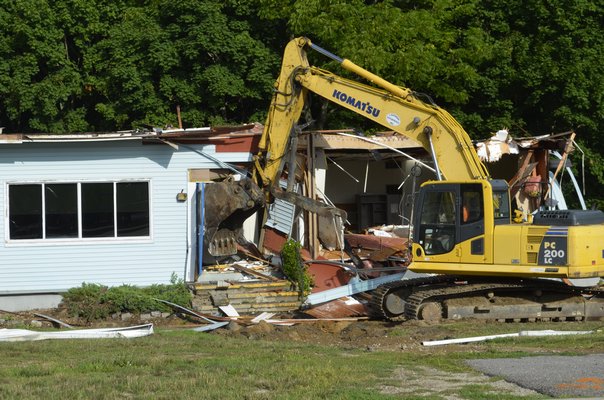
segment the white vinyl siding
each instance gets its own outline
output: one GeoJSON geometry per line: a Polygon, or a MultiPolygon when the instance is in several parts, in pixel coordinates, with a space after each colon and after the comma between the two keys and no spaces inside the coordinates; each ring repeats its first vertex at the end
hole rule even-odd
{"type": "MultiPolygon", "coordinates": [[[[250,162],[250,153],[216,153],[214,145],[183,145],[176,149],[167,145],[144,145],[137,141],[101,141],[103,142],[33,143],[0,145],[0,207],[4,216],[4,223],[0,224],[0,237],[6,238],[0,252],[0,294],[60,291],[79,286],[84,282],[111,285],[129,284],[142,286],[157,283],[169,283],[172,273],[184,279],[189,254],[187,232],[187,202],[178,202],[175,195],[188,188],[188,168],[218,168],[212,158],[227,162],[250,162]],[[62,241],[48,240],[32,245],[20,245],[8,240],[8,200],[6,191],[10,182],[113,182],[144,179],[149,181],[151,232],[145,240],[131,241],[112,239],[95,242],[72,240],[62,241]]],[[[190,195],[188,202],[195,198],[190,195]]]]}
{"type": "MultiPolygon", "coordinates": [[[[275,229],[289,236],[291,235],[295,214],[295,210],[296,208],[294,204],[284,200],[279,199],[275,199],[273,203],[268,206],[268,213],[267,220],[265,224],[267,226],[275,229]]],[[[279,182],[281,188],[284,189],[287,187],[287,183],[284,179],[279,182]]],[[[298,191],[298,185],[295,185],[294,191],[298,191]]]]}

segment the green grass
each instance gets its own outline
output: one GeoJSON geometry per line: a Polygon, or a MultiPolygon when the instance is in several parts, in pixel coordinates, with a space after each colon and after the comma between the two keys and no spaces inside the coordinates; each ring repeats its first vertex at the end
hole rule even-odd
{"type": "Polygon", "coordinates": [[[23,398],[68,399],[89,398],[110,399],[114,398],[199,399],[243,399],[294,398],[303,399],[326,398],[334,399],[389,398],[375,393],[370,386],[397,364],[397,354],[360,353],[363,357],[352,359],[348,354],[336,349],[289,343],[274,343],[231,338],[192,332],[160,332],[152,336],[133,340],[82,340],[11,343],[2,343],[3,362],[0,366],[0,398],[23,398]]]}
{"type": "MultiPolygon", "coordinates": [[[[526,348],[538,348],[546,352],[555,352],[572,348],[595,352],[604,350],[604,334],[567,337],[529,338],[489,342],[455,350],[419,348],[412,351],[370,351],[284,341],[274,342],[184,331],[159,330],[152,336],[138,339],[72,340],[11,343],[0,343],[3,361],[0,365],[0,398],[89,399],[133,398],[138,399],[251,399],[440,399],[444,396],[420,392],[385,394],[380,389],[383,385],[404,387],[406,381],[396,378],[396,371],[403,369],[415,370],[426,367],[452,372],[474,372],[461,361],[470,358],[518,356],[531,354],[526,348]]],[[[458,396],[468,399],[492,398],[509,400],[519,398],[507,393],[492,394],[492,387],[469,383],[457,390],[458,396]]],[[[469,327],[462,324],[446,325],[447,332],[459,330],[468,334],[469,327]]],[[[483,325],[473,331],[473,335],[489,334],[492,325],[483,325]]],[[[575,324],[571,327],[561,327],[552,329],[592,329],[583,324],[575,324]]],[[[506,325],[500,325],[496,330],[516,331],[506,325]]],[[[520,330],[545,328],[524,325],[520,330]]]]}

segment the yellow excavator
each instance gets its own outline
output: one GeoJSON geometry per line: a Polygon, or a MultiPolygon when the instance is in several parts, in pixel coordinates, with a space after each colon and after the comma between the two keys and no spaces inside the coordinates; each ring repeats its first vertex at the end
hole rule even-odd
{"type": "MultiPolygon", "coordinates": [[[[376,315],[393,320],[404,319],[438,320],[470,317],[501,320],[578,320],[604,317],[604,292],[597,287],[599,278],[604,276],[604,213],[598,210],[545,210],[537,212],[531,223],[512,223],[509,189],[505,181],[491,179],[487,170],[478,157],[469,136],[455,119],[426,96],[393,84],[351,62],[334,55],[303,37],[291,40],[287,45],[261,141],[252,179],[236,185],[260,186],[253,201],[238,195],[251,209],[264,204],[258,192],[285,199],[335,222],[338,229],[347,216],[344,212],[279,188],[278,182],[288,155],[296,152],[297,124],[307,103],[306,98],[311,92],[415,141],[431,154],[437,179],[423,184],[415,197],[410,270],[430,275],[386,284],[374,290],[371,305],[376,315]],[[369,84],[347,79],[309,64],[306,51],[312,49],[338,62],[340,66],[366,80],[369,84]],[[567,284],[569,279],[591,278],[591,287],[579,287],[567,284]]],[[[289,156],[289,178],[293,181],[295,160],[289,156]]],[[[225,210],[224,201],[220,208],[230,216],[234,210],[225,210]]],[[[228,233],[234,229],[232,225],[221,231],[228,233]]],[[[217,233],[221,221],[215,221],[217,233]]]]}

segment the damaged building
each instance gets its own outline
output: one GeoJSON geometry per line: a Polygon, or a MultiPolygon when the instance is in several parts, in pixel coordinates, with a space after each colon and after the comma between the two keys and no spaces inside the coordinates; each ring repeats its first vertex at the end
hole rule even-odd
{"type": "MultiPolygon", "coordinates": [[[[344,130],[336,132],[310,132],[300,136],[297,148],[297,192],[346,211],[345,244],[320,240],[318,219],[280,198],[246,220],[243,235],[253,246],[238,246],[239,255],[225,264],[217,260],[204,259],[204,194],[207,186],[230,176],[245,175],[251,168],[263,127],[256,124],[237,127],[136,131],[75,135],[7,134],[0,135],[4,184],[0,189],[6,222],[0,226],[5,236],[0,303],[0,310],[16,310],[57,306],[61,293],[84,282],[112,286],[125,284],[141,286],[169,282],[173,276],[188,282],[196,293],[194,308],[206,312],[215,312],[221,307],[233,306],[242,313],[299,309],[302,300],[278,270],[278,255],[288,237],[303,243],[302,256],[314,279],[314,291],[306,305],[316,309],[314,315],[325,315],[317,306],[369,290],[377,283],[400,278],[409,260],[407,256],[413,196],[420,184],[435,177],[430,155],[411,139],[387,133],[366,137],[344,130]]],[[[567,166],[569,134],[558,137],[533,138],[520,141],[496,137],[477,145],[480,155],[482,146],[493,175],[508,180],[518,196],[528,196],[534,209],[556,194],[556,207],[565,205],[556,184],[545,184],[544,175],[555,179],[567,166]],[[562,162],[550,166],[549,153],[557,150],[562,162]],[[529,193],[536,180],[539,175],[539,196],[529,193]]],[[[345,315],[364,313],[363,306],[342,303],[337,306],[347,308],[345,315]]]]}

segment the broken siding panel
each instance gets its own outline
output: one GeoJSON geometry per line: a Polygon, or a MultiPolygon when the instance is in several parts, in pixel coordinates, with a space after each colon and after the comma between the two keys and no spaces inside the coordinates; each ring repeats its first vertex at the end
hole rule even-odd
{"type": "Polygon", "coordinates": [[[74,241],[63,243],[49,241],[35,244],[9,243],[4,242],[0,262],[0,293],[14,293],[64,290],[88,282],[108,285],[168,283],[173,272],[183,278],[186,261],[187,227],[187,203],[176,202],[176,194],[182,190],[187,191],[187,168],[217,168],[214,162],[192,150],[202,151],[227,162],[240,162],[249,161],[250,153],[230,153],[216,154],[213,145],[193,145],[181,146],[178,151],[164,145],[143,146],[139,142],[121,141],[117,142],[27,144],[12,146],[0,146],[0,207],[5,217],[0,225],[0,236],[7,238],[6,228],[7,199],[5,198],[7,183],[30,181],[34,182],[63,181],[67,182],[135,179],[150,180],[151,239],[131,243],[121,242],[117,239],[97,243],[74,241]]]}
{"type": "Polygon", "coordinates": [[[290,236],[294,218],[295,206],[291,203],[276,198],[275,201],[269,207],[268,215],[266,225],[290,236]]]}
{"type": "MultiPolygon", "coordinates": [[[[291,235],[292,227],[295,215],[295,205],[289,202],[279,199],[275,199],[273,203],[269,205],[267,220],[265,224],[267,226],[275,229],[287,235],[291,235]]],[[[281,188],[284,189],[288,186],[286,181],[280,181],[279,183],[281,188]]],[[[296,192],[298,185],[295,185],[294,192],[296,192]]]]}

